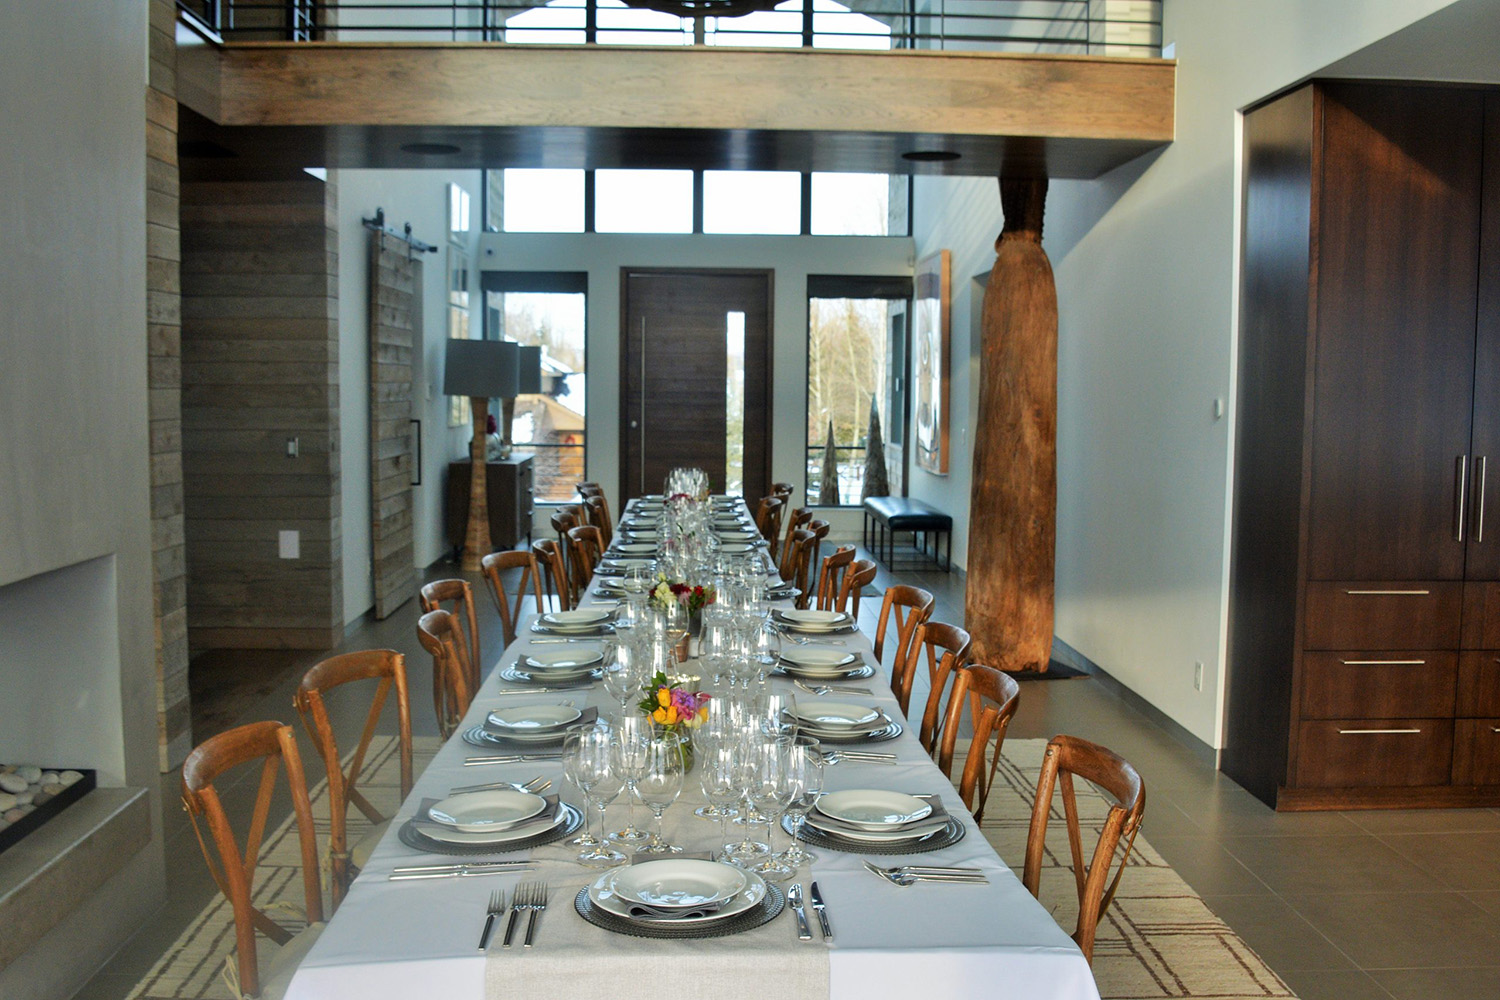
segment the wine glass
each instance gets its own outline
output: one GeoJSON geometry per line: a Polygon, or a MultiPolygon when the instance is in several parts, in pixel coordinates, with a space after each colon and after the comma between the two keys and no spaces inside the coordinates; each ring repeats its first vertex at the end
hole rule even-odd
{"type": "Polygon", "coordinates": [[[571,748],[575,755],[574,774],[575,783],[586,782],[589,790],[585,792],[585,829],[588,830],[591,820],[589,807],[592,801],[598,804],[601,837],[592,840],[578,856],[580,862],[590,867],[608,867],[619,864],[627,860],[624,854],[611,848],[603,837],[603,819],[608,803],[616,797],[624,786],[622,778],[613,766],[611,732],[607,727],[595,725],[581,729],[576,737],[570,734],[571,748]]]}
{"type": "Polygon", "coordinates": [[[732,806],[741,797],[736,768],[736,754],[732,743],[717,741],[710,746],[696,751],[695,757],[702,789],[720,823],[718,861],[729,861],[730,847],[728,840],[728,820],[738,813],[732,806]]]}
{"type": "Polygon", "coordinates": [[[785,810],[793,821],[791,846],[779,856],[783,862],[793,868],[815,860],[816,856],[802,848],[799,837],[808,812],[815,804],[822,791],[824,772],[824,760],[817,747],[795,746],[787,761],[785,777],[789,787],[785,810]]]}
{"type": "Polygon", "coordinates": [[[646,839],[648,835],[634,827],[634,802],[637,795],[638,783],[645,771],[647,762],[646,745],[652,735],[649,720],[637,715],[626,715],[619,721],[612,746],[612,760],[626,786],[627,822],[626,828],[610,835],[610,840],[631,843],[646,839]]]}
{"type": "Polygon", "coordinates": [[[622,588],[632,600],[643,600],[653,587],[655,574],[655,561],[645,560],[633,560],[627,564],[622,580],[622,588]]]}
{"type": "Polygon", "coordinates": [[[566,842],[572,846],[579,846],[589,849],[599,846],[601,842],[593,836],[591,826],[587,820],[591,813],[591,791],[598,777],[588,759],[589,751],[584,738],[590,727],[580,727],[568,732],[565,737],[562,756],[564,777],[583,794],[585,821],[582,833],[566,842]]]}
{"type": "Polygon", "coordinates": [[[767,737],[772,739],[783,736],[795,736],[796,703],[793,695],[773,692],[768,692],[758,700],[760,726],[767,737]]]}
{"type": "Polygon", "coordinates": [[[754,764],[751,774],[748,796],[753,805],[764,815],[767,828],[766,855],[751,869],[772,881],[791,877],[796,871],[776,854],[774,847],[774,830],[781,814],[790,801],[792,788],[786,777],[787,762],[794,748],[790,740],[779,739],[757,743],[750,751],[754,764]]]}
{"type": "Polygon", "coordinates": [[[623,642],[616,645],[614,660],[605,663],[603,680],[606,691],[620,706],[619,718],[623,720],[630,713],[629,702],[633,695],[639,694],[644,681],[640,651],[634,642],[623,642]]]}
{"type": "Polygon", "coordinates": [[[769,853],[769,845],[751,839],[755,824],[761,822],[763,818],[753,809],[751,787],[758,779],[758,758],[755,750],[765,745],[763,738],[756,728],[741,729],[732,746],[733,764],[738,799],[744,802],[745,807],[734,821],[735,825],[743,825],[745,829],[744,837],[738,844],[726,845],[725,852],[730,862],[745,867],[762,855],[769,853]]]}
{"type": "Polygon", "coordinates": [[[674,802],[681,792],[685,759],[681,738],[673,733],[664,733],[644,741],[646,764],[637,785],[640,796],[654,814],[655,828],[648,843],[639,849],[639,853],[654,854],[677,853],[683,851],[680,846],[669,844],[662,837],[663,811],[674,802]]]}

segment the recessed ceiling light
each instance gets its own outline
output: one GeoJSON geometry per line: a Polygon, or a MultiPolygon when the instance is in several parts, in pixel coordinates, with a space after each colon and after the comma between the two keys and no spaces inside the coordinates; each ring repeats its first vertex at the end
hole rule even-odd
{"type": "Polygon", "coordinates": [[[945,150],[913,150],[901,154],[903,159],[918,162],[944,162],[957,160],[961,158],[961,153],[945,150]]]}
{"type": "Polygon", "coordinates": [[[462,152],[459,146],[443,143],[425,143],[420,142],[401,145],[400,149],[405,152],[422,155],[444,156],[456,154],[462,152]]]}

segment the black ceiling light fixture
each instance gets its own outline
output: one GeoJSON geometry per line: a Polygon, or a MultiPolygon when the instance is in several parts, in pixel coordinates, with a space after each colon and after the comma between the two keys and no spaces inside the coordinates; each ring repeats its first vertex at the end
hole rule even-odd
{"type": "Polygon", "coordinates": [[[693,18],[710,16],[735,17],[756,12],[772,10],[781,0],[623,0],[627,6],[693,18]]]}
{"type": "Polygon", "coordinates": [[[421,155],[442,156],[454,155],[461,152],[461,148],[455,145],[443,143],[437,143],[415,142],[402,145],[400,149],[404,152],[421,155]]]}
{"type": "Polygon", "coordinates": [[[915,162],[948,162],[957,160],[961,158],[961,154],[955,151],[931,149],[932,150],[913,150],[901,154],[903,159],[915,162]]]}

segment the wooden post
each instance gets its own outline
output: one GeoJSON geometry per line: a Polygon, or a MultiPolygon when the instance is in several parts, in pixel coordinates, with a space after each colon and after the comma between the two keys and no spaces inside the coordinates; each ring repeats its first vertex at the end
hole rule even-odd
{"type": "Polygon", "coordinates": [[[492,550],[487,501],[487,433],[488,399],[480,397],[470,397],[473,422],[473,433],[470,450],[471,466],[468,520],[460,566],[463,571],[480,572],[482,558],[492,550]]]}
{"type": "Polygon", "coordinates": [[[980,388],[970,506],[965,626],[973,638],[973,661],[1005,670],[1047,670],[1052,645],[1055,549],[1057,350],[1058,316],[1053,272],[1041,244],[1046,178],[1000,178],[1004,226],[996,245],[997,256],[983,299],[980,388]]]}

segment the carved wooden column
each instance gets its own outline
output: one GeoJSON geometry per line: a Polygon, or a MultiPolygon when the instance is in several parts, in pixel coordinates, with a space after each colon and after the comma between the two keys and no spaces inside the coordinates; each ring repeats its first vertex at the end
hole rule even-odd
{"type": "Polygon", "coordinates": [[[1057,308],[1053,271],[1041,245],[1046,178],[1000,178],[1004,226],[996,245],[997,256],[983,300],[979,406],[975,438],[970,508],[965,628],[973,635],[973,660],[1004,670],[1047,670],[1053,634],[1056,484],[1057,308]]]}
{"type": "Polygon", "coordinates": [[[487,431],[488,397],[470,397],[473,431],[470,450],[471,466],[469,504],[469,511],[464,545],[461,553],[460,568],[465,571],[480,572],[482,558],[493,550],[490,533],[487,494],[487,431]]]}

